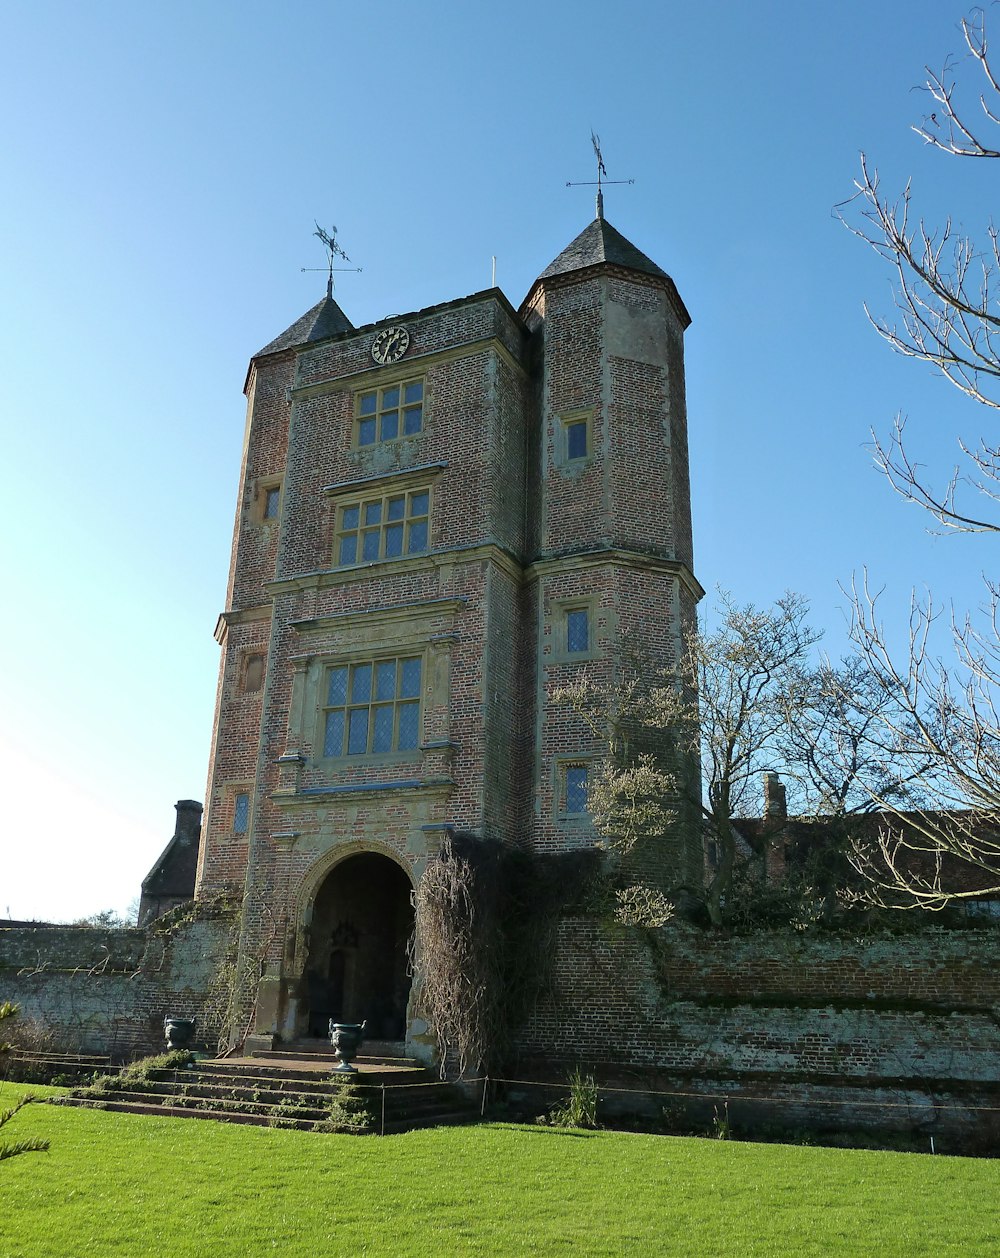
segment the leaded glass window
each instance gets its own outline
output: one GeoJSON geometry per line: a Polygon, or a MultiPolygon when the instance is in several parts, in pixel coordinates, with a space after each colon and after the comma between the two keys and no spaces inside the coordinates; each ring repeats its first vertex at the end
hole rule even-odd
{"type": "Polygon", "coordinates": [[[428,544],[429,508],[429,489],[423,488],[387,494],[379,498],[342,504],[338,509],[335,561],[338,567],[425,552],[428,544]]]}
{"type": "Polygon", "coordinates": [[[249,806],[250,798],[248,793],[240,792],[235,795],[234,802],[233,830],[235,834],[242,835],[247,833],[249,820],[249,806]]]}
{"type": "Polygon", "coordinates": [[[421,433],[423,420],[423,380],[412,380],[359,394],[357,398],[357,442],[360,447],[382,443],[421,433]]]}
{"type": "Polygon", "coordinates": [[[581,764],[570,764],[563,767],[563,812],[570,815],[578,815],[587,813],[588,766],[581,764]]]}
{"type": "Polygon", "coordinates": [[[590,637],[589,612],[587,608],[567,610],[565,623],[566,633],[566,647],[567,653],[587,653],[590,648],[590,637]]]}
{"type": "Polygon", "coordinates": [[[418,656],[397,658],[334,666],[328,670],[324,714],[324,755],[330,757],[384,754],[417,749],[419,743],[422,658],[418,656]]]}

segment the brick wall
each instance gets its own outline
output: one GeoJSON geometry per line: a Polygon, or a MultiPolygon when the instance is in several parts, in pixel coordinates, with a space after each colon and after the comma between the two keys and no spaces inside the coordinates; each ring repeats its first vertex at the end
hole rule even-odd
{"type": "Polygon", "coordinates": [[[19,1007],[19,1018],[35,1022],[54,1033],[54,1047],[61,1051],[112,1055],[117,1060],[164,1051],[163,1020],[166,1014],[198,1018],[197,1040],[205,1039],[213,1050],[218,1032],[206,1015],[206,1001],[227,951],[233,918],[216,905],[207,902],[172,915],[190,918],[168,931],[164,921],[146,928],[108,931],[84,927],[61,927],[0,929],[0,1003],[7,999],[19,1007]]]}
{"type": "Polygon", "coordinates": [[[751,1134],[754,1123],[915,1130],[983,1141],[1000,1134],[992,1108],[1000,1105],[997,1056],[1000,1046],[1000,932],[928,932],[909,936],[865,939],[781,932],[728,940],[672,925],[653,936],[579,917],[562,921],[554,955],[552,996],[541,1001],[519,1042],[523,1069],[551,1078],[572,1061],[590,1064],[609,1087],[624,1084],[670,1092],[725,1095],[751,1134]]]}

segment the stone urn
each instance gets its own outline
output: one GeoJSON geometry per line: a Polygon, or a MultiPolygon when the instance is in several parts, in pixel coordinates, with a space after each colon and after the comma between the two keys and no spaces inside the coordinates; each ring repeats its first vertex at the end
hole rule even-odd
{"type": "Polygon", "coordinates": [[[367,1023],[355,1024],[339,1023],[330,1018],[329,1027],[329,1039],[339,1061],[334,1072],[345,1073],[357,1073],[357,1069],[349,1063],[356,1055],[364,1037],[364,1033],[367,1023]]]}
{"type": "Polygon", "coordinates": [[[187,1049],[190,1045],[195,1032],[196,1020],[170,1015],[164,1017],[164,1031],[168,1050],[172,1051],[187,1049]]]}

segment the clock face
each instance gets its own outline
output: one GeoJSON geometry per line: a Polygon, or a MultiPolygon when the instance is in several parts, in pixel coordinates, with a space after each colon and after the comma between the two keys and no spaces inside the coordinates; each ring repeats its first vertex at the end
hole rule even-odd
{"type": "Polygon", "coordinates": [[[403,357],[409,347],[410,341],[410,335],[406,328],[401,326],[391,326],[383,329],[376,335],[371,348],[371,356],[375,362],[383,365],[394,363],[403,357]]]}

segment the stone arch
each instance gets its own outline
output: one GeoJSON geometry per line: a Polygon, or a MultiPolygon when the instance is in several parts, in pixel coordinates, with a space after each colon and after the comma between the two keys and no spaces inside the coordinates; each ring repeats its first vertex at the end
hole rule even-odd
{"type": "Polygon", "coordinates": [[[339,845],[314,864],[299,890],[295,969],[299,977],[299,1034],[324,1036],[330,1019],[355,1023],[367,1019],[369,1040],[401,1041],[405,1038],[410,984],[406,950],[413,928],[413,873],[397,852],[384,843],[369,841],[339,845]]]}

